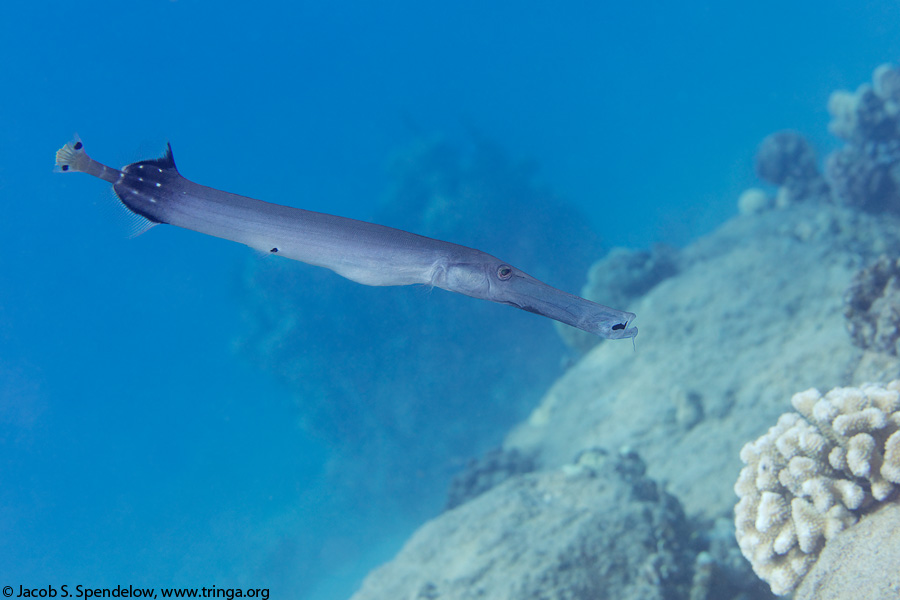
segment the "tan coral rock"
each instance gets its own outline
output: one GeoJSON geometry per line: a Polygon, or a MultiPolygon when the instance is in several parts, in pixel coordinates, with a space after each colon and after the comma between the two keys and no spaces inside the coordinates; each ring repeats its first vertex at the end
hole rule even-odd
{"type": "Polygon", "coordinates": [[[896,542],[900,534],[900,503],[891,502],[884,504],[876,511],[863,517],[857,524],[835,536],[826,544],[819,557],[794,593],[794,600],[896,600],[900,595],[900,545],[896,542]]]}

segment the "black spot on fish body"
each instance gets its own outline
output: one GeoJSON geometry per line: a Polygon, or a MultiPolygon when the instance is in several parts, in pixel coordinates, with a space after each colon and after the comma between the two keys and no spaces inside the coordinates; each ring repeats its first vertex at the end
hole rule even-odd
{"type": "Polygon", "coordinates": [[[74,149],[76,150],[80,150],[83,148],[83,144],[81,141],[77,141],[74,145],[74,149]]]}
{"type": "Polygon", "coordinates": [[[278,253],[279,249],[277,247],[273,247],[270,251],[272,253],[278,253]]]}
{"type": "Polygon", "coordinates": [[[68,171],[69,169],[69,165],[65,164],[60,167],[60,169],[63,171],[68,171]]]}
{"type": "Polygon", "coordinates": [[[622,323],[620,323],[612,326],[611,330],[623,330],[626,328],[626,324],[622,323]]]}

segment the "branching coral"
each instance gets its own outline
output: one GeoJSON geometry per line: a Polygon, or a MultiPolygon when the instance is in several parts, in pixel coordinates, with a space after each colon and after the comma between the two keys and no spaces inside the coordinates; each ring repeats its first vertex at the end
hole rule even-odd
{"type": "Polygon", "coordinates": [[[768,583],[775,594],[787,594],[796,586],[814,562],[825,541],[856,522],[860,514],[891,497],[900,483],[900,383],[900,379],[885,386],[868,384],[858,388],[835,388],[823,397],[815,388],[793,395],[792,404],[798,412],[784,414],[765,435],[743,447],[740,458],[747,466],[742,469],[734,490],[740,499],[735,509],[736,534],[739,546],[757,574],[768,583]]]}

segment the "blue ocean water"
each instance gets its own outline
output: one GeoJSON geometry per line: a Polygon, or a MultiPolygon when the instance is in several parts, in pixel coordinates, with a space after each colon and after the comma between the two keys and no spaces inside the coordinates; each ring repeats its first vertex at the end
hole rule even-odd
{"type": "MultiPolygon", "coordinates": [[[[581,210],[604,247],[687,243],[734,214],[738,192],[756,183],[751,161],[757,143],[774,129],[797,128],[824,154],[837,143],[826,135],[828,93],[867,81],[874,66],[897,58],[900,8],[891,2],[763,2],[726,6],[653,2],[634,5],[515,3],[212,3],[149,0],[136,3],[17,3],[6,8],[0,27],[3,48],[0,169],[0,447],[0,586],[121,585],[271,588],[273,598],[336,598],[348,596],[368,569],[389,557],[420,520],[438,512],[448,474],[406,461],[403,482],[392,481],[390,461],[363,482],[367,469],[349,469],[345,446],[366,446],[310,426],[308,403],[326,402],[343,382],[325,378],[303,399],[274,365],[237,347],[247,328],[246,270],[271,266],[244,247],[162,226],[132,240],[105,184],[85,176],[52,174],[53,153],[77,131],[94,157],[114,167],[158,154],[169,139],[182,173],[193,181],[267,200],[362,219],[391,214],[392,162],[426,140],[440,139],[460,149],[486,141],[512,161],[536,165],[534,183],[581,210]]],[[[378,380],[340,349],[360,339],[330,320],[305,322],[304,344],[328,339],[328,361],[355,373],[357,381],[378,380]]],[[[524,338],[552,330],[548,321],[500,307],[484,318],[508,319],[524,338]]],[[[515,235],[500,218],[476,245],[501,257],[515,235]]],[[[462,378],[487,359],[474,352],[447,352],[442,368],[462,378]]],[[[419,369],[416,381],[397,381],[397,393],[429,398],[429,369],[419,369]]],[[[472,413],[441,408],[448,429],[465,429],[472,413]]],[[[400,290],[404,302],[453,303],[440,295],[400,290]]],[[[376,290],[361,287],[347,306],[331,303],[331,310],[353,312],[376,290]]],[[[401,455],[387,431],[381,440],[383,461],[401,455]]],[[[408,455],[418,455],[432,440],[408,438],[408,455]]],[[[496,433],[478,439],[496,445],[509,424],[498,418],[496,433]]],[[[416,338],[427,324],[415,321],[397,339],[416,338]]],[[[360,402],[355,410],[385,413],[392,407],[360,402]]],[[[464,446],[455,454],[473,457],[484,448],[464,446]]],[[[476,300],[462,299],[451,310],[465,312],[476,300]]],[[[510,397],[511,423],[524,409],[510,397]]],[[[547,362],[546,381],[559,371],[558,361],[547,362]]],[[[581,266],[559,280],[584,278],[581,266]]],[[[473,347],[453,338],[447,348],[473,347]]],[[[393,352],[376,344],[367,353],[393,352]]],[[[363,401],[371,391],[353,388],[363,401]]]]}

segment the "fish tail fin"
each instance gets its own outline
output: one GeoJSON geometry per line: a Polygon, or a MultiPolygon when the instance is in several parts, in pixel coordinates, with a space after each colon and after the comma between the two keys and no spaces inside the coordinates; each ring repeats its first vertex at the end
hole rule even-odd
{"type": "Polygon", "coordinates": [[[84,144],[76,133],[71,141],[67,143],[57,151],[54,171],[59,172],[83,172],[102,179],[111,183],[115,183],[121,175],[120,171],[105,166],[89,157],[84,149],[84,144]]]}
{"type": "Polygon", "coordinates": [[[75,134],[72,141],[68,142],[56,152],[55,172],[67,172],[71,171],[80,172],[85,172],[91,160],[84,150],[84,146],[79,136],[75,134]]]}

